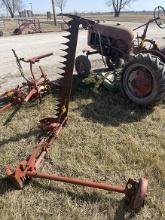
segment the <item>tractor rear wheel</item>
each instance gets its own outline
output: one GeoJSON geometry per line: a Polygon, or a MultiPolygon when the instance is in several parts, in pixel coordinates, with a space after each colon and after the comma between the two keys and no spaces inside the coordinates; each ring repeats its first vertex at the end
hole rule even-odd
{"type": "Polygon", "coordinates": [[[82,56],[78,56],[75,61],[75,67],[77,72],[79,76],[84,77],[86,77],[90,74],[91,70],[91,63],[87,56],[81,55],[82,56]]]}
{"type": "Polygon", "coordinates": [[[146,54],[140,53],[132,58],[127,64],[124,69],[122,73],[121,81],[121,85],[122,89],[127,97],[132,101],[137,104],[146,106],[147,105],[153,105],[160,101],[164,98],[165,94],[165,64],[157,57],[151,54],[146,54]]]}

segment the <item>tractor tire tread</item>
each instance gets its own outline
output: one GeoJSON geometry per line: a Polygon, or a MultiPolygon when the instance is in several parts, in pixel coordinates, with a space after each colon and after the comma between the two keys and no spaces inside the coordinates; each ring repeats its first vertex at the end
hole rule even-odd
{"type": "MultiPolygon", "coordinates": [[[[160,58],[149,53],[141,53],[132,57],[125,66],[122,72],[122,78],[127,69],[129,67],[132,65],[137,64],[143,64],[143,65],[152,67],[153,71],[155,75],[154,76],[156,80],[159,84],[158,87],[158,91],[156,95],[152,101],[148,103],[145,104],[150,105],[154,105],[158,103],[159,102],[164,99],[165,95],[165,65],[160,59],[160,58]]],[[[122,90],[124,90],[123,87],[122,83],[122,79],[121,80],[121,84],[122,90]]],[[[126,94],[125,91],[124,94],[126,94]]]]}

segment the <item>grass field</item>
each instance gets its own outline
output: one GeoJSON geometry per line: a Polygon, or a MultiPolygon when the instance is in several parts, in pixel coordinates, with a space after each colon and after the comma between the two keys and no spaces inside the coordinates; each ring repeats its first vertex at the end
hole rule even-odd
{"type": "Polygon", "coordinates": [[[125,184],[129,177],[136,178],[146,176],[149,180],[149,193],[145,206],[140,213],[136,214],[128,207],[126,206],[122,195],[104,191],[75,186],[62,183],[44,180],[33,180],[22,190],[16,190],[8,181],[5,177],[5,165],[9,163],[14,167],[30,153],[35,144],[39,131],[36,123],[43,117],[53,115],[55,104],[55,100],[53,96],[45,97],[41,105],[37,107],[34,105],[23,106],[8,125],[2,126],[11,112],[1,115],[0,129],[0,217],[5,220],[12,219],[20,220],[25,219],[73,219],[77,220],[86,219],[113,219],[117,220],[128,219],[152,219],[156,220],[165,219],[165,153],[165,106],[161,104],[153,109],[143,109],[131,103],[119,93],[113,94],[103,90],[98,94],[93,94],[87,86],[82,85],[81,81],[75,77],[73,82],[74,86],[71,99],[68,125],[63,131],[57,142],[51,148],[41,170],[51,173],[95,180],[117,184],[125,184]]]}

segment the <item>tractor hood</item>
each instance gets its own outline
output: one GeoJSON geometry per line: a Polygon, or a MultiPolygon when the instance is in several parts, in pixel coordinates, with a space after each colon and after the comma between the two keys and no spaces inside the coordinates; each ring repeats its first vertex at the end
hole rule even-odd
{"type": "Polygon", "coordinates": [[[93,25],[93,31],[99,32],[102,35],[109,38],[109,37],[116,40],[120,40],[126,42],[124,43],[128,44],[133,41],[134,37],[134,36],[133,32],[129,30],[126,28],[120,26],[100,24],[96,23],[98,24],[93,25]]]}

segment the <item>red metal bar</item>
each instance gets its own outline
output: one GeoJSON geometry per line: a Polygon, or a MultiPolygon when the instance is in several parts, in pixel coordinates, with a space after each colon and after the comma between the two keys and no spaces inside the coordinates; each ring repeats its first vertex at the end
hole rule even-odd
{"type": "Polygon", "coordinates": [[[38,159],[35,164],[35,169],[38,169],[39,168],[41,164],[44,159],[44,158],[47,153],[47,151],[43,151],[38,159]]]}
{"type": "Polygon", "coordinates": [[[52,180],[57,181],[69,183],[73,184],[80,185],[88,187],[96,188],[111,191],[121,193],[125,193],[125,187],[114,185],[107,184],[103,183],[94,182],[87,180],[83,180],[75,178],[66,177],[62,176],[51,175],[44,173],[28,172],[27,171],[27,176],[35,178],[40,178],[52,180]]]}
{"type": "Polygon", "coordinates": [[[0,113],[2,113],[7,110],[11,108],[12,108],[12,107],[14,103],[15,102],[11,103],[10,103],[1,108],[0,109],[0,113]]]}
{"type": "Polygon", "coordinates": [[[33,80],[34,85],[36,81],[33,71],[33,64],[34,63],[30,62],[30,70],[33,80]]]}
{"type": "Polygon", "coordinates": [[[42,76],[45,80],[47,77],[47,76],[44,71],[42,67],[40,65],[39,68],[41,72],[41,78],[42,76]]]}
{"type": "Polygon", "coordinates": [[[39,60],[53,55],[53,53],[48,53],[43,55],[35,57],[32,58],[27,60],[26,62],[38,62],[39,60]]]}
{"type": "Polygon", "coordinates": [[[24,100],[26,102],[28,102],[33,96],[34,95],[38,94],[37,93],[36,89],[34,87],[29,93],[24,100]]]}
{"type": "Polygon", "coordinates": [[[38,86],[43,85],[46,81],[47,79],[42,76],[41,78],[36,80],[36,85],[38,86]]]}

